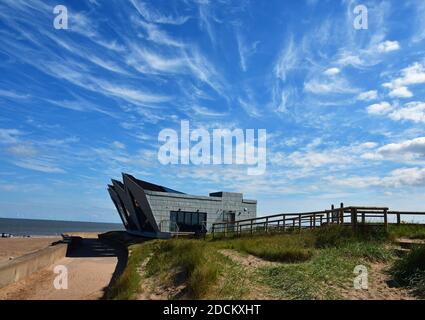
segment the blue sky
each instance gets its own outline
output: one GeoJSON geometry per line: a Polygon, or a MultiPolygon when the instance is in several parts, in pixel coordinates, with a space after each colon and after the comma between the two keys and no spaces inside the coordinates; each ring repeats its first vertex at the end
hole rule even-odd
{"type": "Polygon", "coordinates": [[[259,214],[267,214],[297,210],[323,209],[342,201],[349,205],[387,205],[394,209],[425,209],[425,1],[238,1],[218,0],[144,1],[100,0],[74,1],[0,0],[0,216],[98,221],[119,221],[106,190],[110,177],[119,177],[123,170],[140,178],[185,192],[203,195],[218,190],[245,192],[245,197],[257,199],[259,214]],[[249,176],[242,165],[182,165],[164,166],[158,162],[158,133],[165,128],[179,129],[181,120],[188,120],[192,128],[267,129],[267,171],[263,175],[249,176]],[[55,30],[53,9],[58,3],[68,7],[69,30],[55,30]],[[359,3],[368,7],[368,30],[357,30],[353,27],[354,9],[359,3]]]}

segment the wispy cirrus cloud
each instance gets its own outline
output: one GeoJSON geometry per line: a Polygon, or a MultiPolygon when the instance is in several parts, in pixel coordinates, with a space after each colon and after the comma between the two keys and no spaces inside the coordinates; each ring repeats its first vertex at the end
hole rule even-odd
{"type": "Polygon", "coordinates": [[[255,53],[259,44],[259,40],[252,43],[247,43],[245,39],[243,37],[238,31],[236,34],[236,39],[237,41],[240,60],[240,65],[243,71],[247,70],[248,61],[251,56],[255,53]]]}
{"type": "Polygon", "coordinates": [[[162,13],[153,6],[139,0],[129,0],[132,4],[137,10],[140,15],[147,21],[149,22],[162,24],[179,25],[183,24],[189,20],[190,16],[176,15],[169,15],[162,13]]]}

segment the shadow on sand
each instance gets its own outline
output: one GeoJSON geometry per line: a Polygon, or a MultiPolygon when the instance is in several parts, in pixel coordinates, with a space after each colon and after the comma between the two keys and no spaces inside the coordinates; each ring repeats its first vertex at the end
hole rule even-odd
{"type": "Polygon", "coordinates": [[[66,257],[73,258],[100,258],[117,257],[117,264],[110,281],[108,285],[103,289],[104,294],[102,299],[105,299],[108,290],[112,285],[118,278],[124,270],[127,263],[128,253],[125,247],[106,241],[95,238],[82,238],[76,237],[68,247],[66,257]]]}

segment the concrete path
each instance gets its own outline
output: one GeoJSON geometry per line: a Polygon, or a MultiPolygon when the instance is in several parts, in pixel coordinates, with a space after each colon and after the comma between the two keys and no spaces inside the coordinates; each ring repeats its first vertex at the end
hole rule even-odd
{"type": "Polygon", "coordinates": [[[97,239],[83,239],[81,246],[73,250],[64,258],[60,260],[52,266],[31,275],[23,280],[0,289],[0,299],[39,300],[73,300],[77,299],[90,300],[101,299],[111,280],[121,273],[126,263],[126,254],[107,245],[101,242],[97,239]],[[54,285],[54,279],[59,275],[54,273],[54,267],[59,265],[65,266],[68,273],[68,289],[56,289],[54,285]]]}

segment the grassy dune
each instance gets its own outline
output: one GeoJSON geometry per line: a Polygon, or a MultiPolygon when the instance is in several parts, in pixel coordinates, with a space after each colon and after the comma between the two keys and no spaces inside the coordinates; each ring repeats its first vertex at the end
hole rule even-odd
{"type": "Polygon", "coordinates": [[[144,291],[149,291],[145,284],[150,283],[160,287],[171,288],[184,288],[177,293],[170,289],[171,295],[165,297],[172,299],[241,299],[250,298],[285,299],[337,299],[342,298],[341,292],[352,288],[354,266],[361,265],[370,266],[375,263],[395,264],[390,273],[404,286],[415,286],[419,288],[424,285],[424,268],[418,270],[414,267],[423,262],[423,252],[414,252],[402,259],[397,258],[391,241],[399,236],[416,238],[425,233],[425,227],[404,225],[399,227],[392,226],[387,233],[381,229],[367,229],[354,234],[350,228],[335,226],[285,234],[265,235],[228,239],[191,240],[187,239],[157,240],[131,245],[128,266],[110,292],[109,299],[135,299],[144,291]],[[251,266],[249,260],[250,256],[271,263],[251,266]],[[234,253],[234,257],[222,253],[229,250],[234,253]],[[241,263],[245,258],[249,264],[241,263]],[[411,280],[419,278],[423,280],[411,280]]]}

